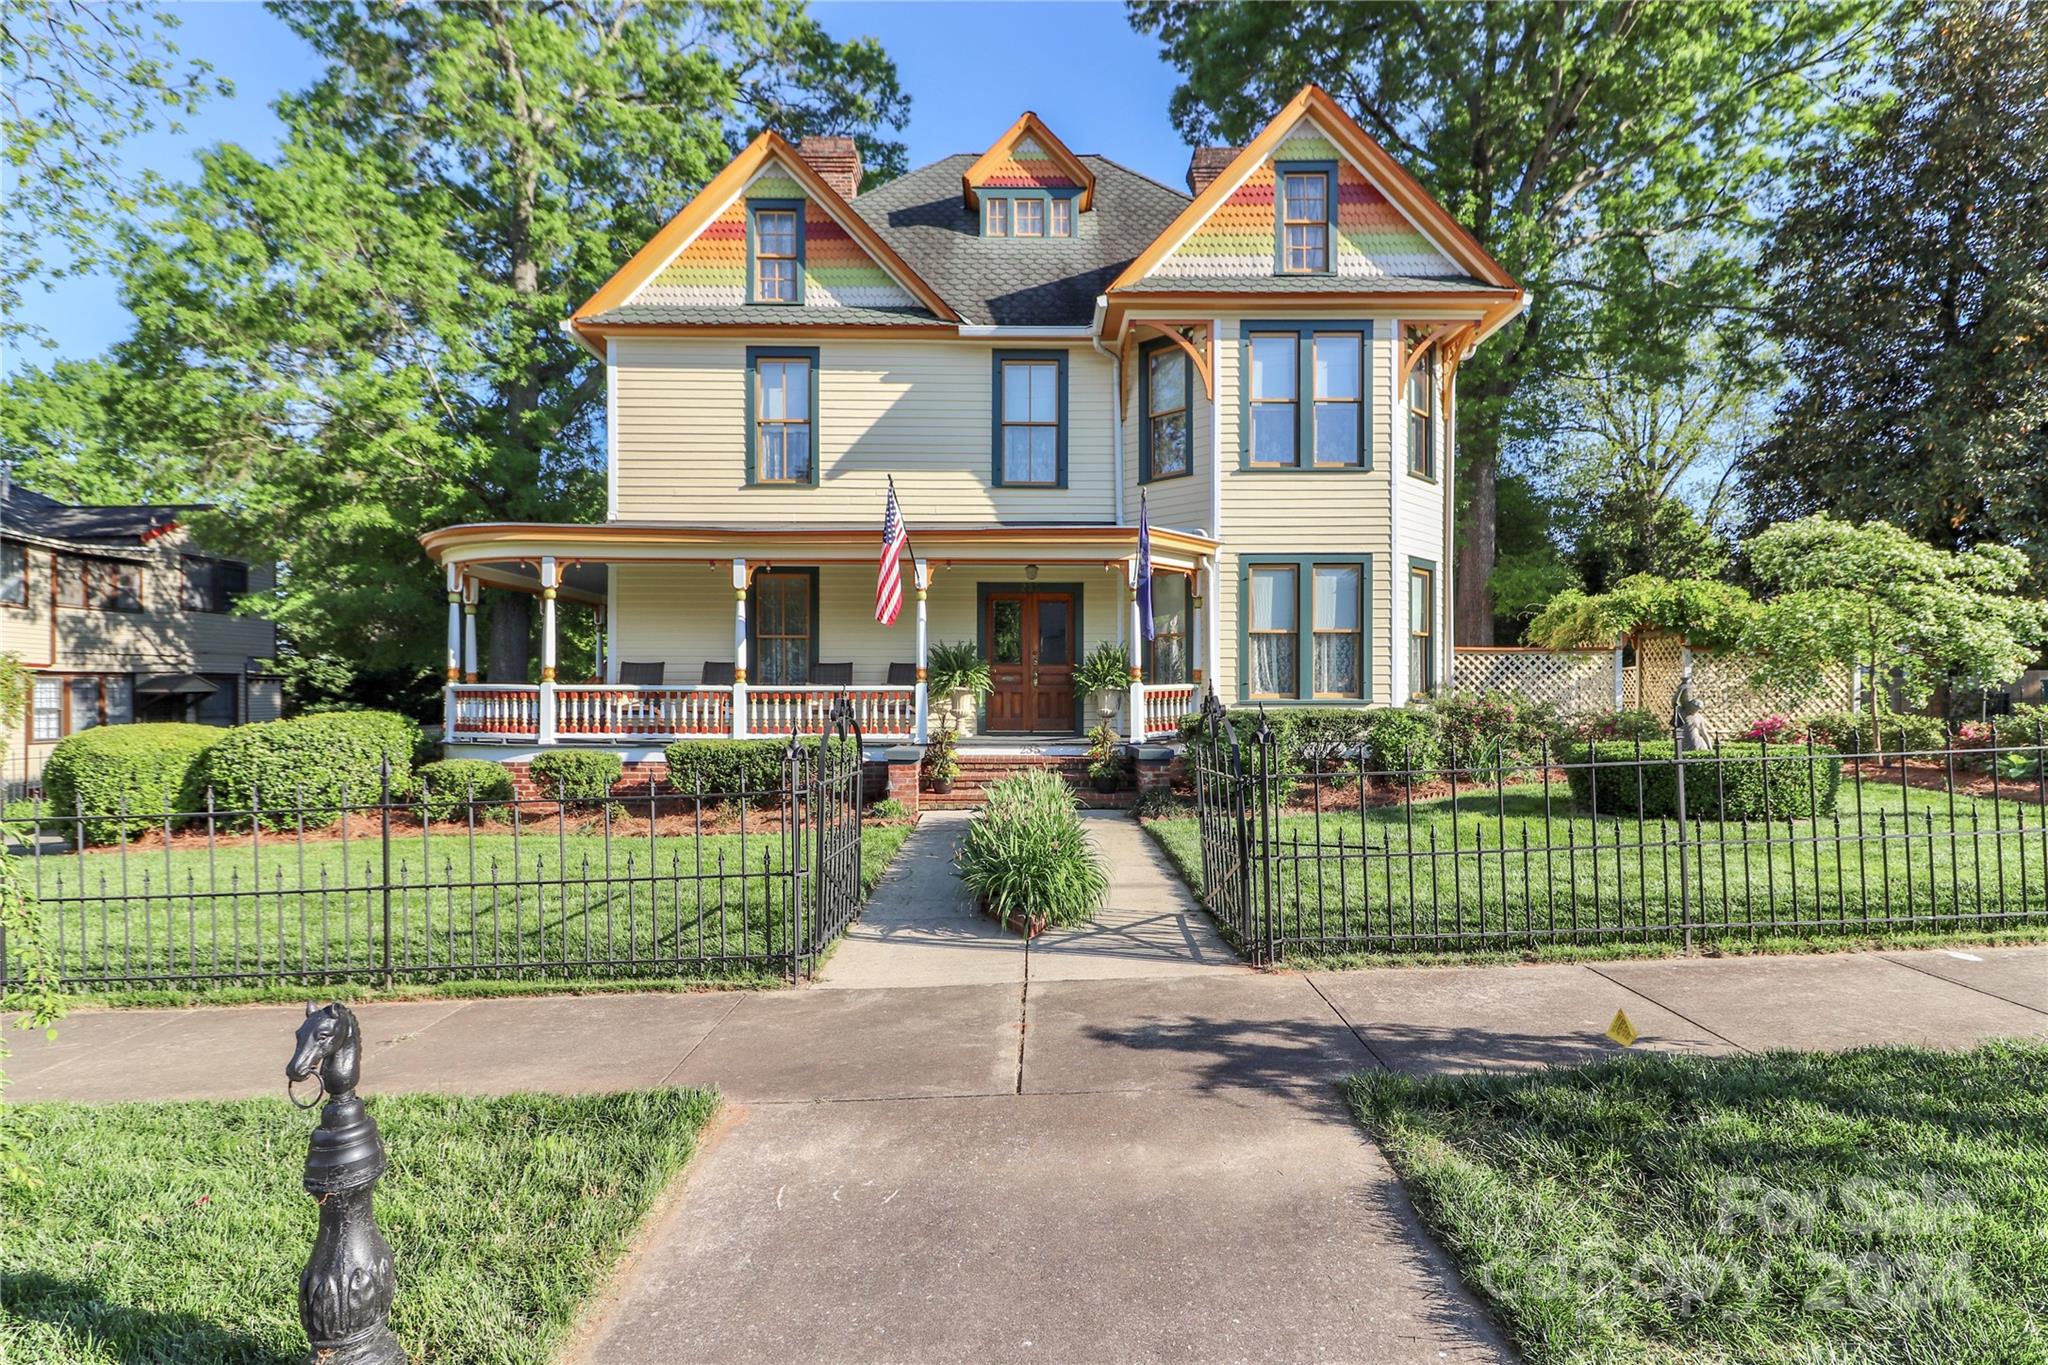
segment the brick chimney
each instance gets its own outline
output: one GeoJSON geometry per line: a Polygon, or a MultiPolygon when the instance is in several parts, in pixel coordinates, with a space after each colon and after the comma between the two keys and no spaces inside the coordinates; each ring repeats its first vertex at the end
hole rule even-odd
{"type": "Polygon", "coordinates": [[[841,196],[849,200],[857,195],[863,173],[863,165],[854,138],[842,136],[805,136],[796,149],[804,161],[841,196]]]}
{"type": "Polygon", "coordinates": [[[1215,178],[1223,171],[1242,149],[1228,146],[1198,147],[1193,150],[1187,172],[1187,182],[1193,195],[1200,195],[1215,178]]]}

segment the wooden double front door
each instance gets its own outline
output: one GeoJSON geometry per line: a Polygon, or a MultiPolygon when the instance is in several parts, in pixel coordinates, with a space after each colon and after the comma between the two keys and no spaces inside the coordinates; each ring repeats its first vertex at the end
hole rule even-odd
{"type": "Polygon", "coordinates": [[[1072,679],[1076,648],[1076,601],[1073,592],[1001,591],[988,596],[984,627],[993,685],[987,701],[986,733],[1074,733],[1075,699],[1072,679]]]}

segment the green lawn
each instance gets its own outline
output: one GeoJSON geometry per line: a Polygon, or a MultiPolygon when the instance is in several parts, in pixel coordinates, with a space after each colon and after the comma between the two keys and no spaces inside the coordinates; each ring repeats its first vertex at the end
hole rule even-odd
{"type": "MultiPolygon", "coordinates": [[[[165,1365],[299,1362],[306,1349],[296,1310],[297,1279],[315,1234],[316,1208],[298,1182],[313,1116],[275,1101],[16,1106],[9,1120],[23,1125],[41,1185],[6,1195],[6,1235],[0,1239],[0,1359],[49,1365],[144,1361],[165,1365]]],[[[392,1326],[414,1361],[475,1364],[548,1361],[660,1192],[690,1159],[718,1101],[706,1091],[664,1090],[595,1097],[378,1097],[369,1101],[393,1159],[376,1204],[399,1271],[392,1326]]]]}
{"type": "Polygon", "coordinates": [[[1402,1175],[1425,1222],[1530,1362],[1952,1362],[1956,1365],[2048,1361],[2048,1044],[1994,1044],[1959,1054],[1895,1047],[1840,1054],[1770,1054],[1711,1060],[1648,1053],[1527,1076],[1419,1080],[1381,1072],[1358,1077],[1349,1086],[1355,1110],[1402,1175]]]}
{"type": "MultiPolygon", "coordinates": [[[[646,837],[644,822],[635,836],[568,832],[543,824],[515,835],[488,825],[471,834],[414,830],[394,839],[390,853],[389,939],[394,980],[432,982],[506,974],[598,982],[608,978],[756,979],[789,949],[793,913],[786,842],[775,834],[646,837]]],[[[249,990],[300,972],[376,980],[385,964],[384,848],[376,836],[340,839],[241,834],[215,842],[16,859],[17,872],[44,910],[49,944],[67,984],[86,990],[93,979],[142,991],[187,976],[220,974],[224,988],[249,990]]],[[[870,890],[912,828],[903,824],[868,824],[862,837],[862,892],[870,890]]]]}
{"type": "MultiPolygon", "coordinates": [[[[1846,780],[1834,816],[1769,824],[1701,823],[1689,837],[1683,879],[1675,822],[1595,819],[1573,808],[1562,785],[1519,784],[1494,792],[1354,810],[1285,814],[1276,821],[1272,892],[1282,954],[1295,957],[1351,952],[1422,953],[1445,950],[1672,942],[1681,938],[1688,910],[1680,887],[1690,883],[1690,917],[1697,939],[1903,936],[1957,928],[1988,936],[2048,924],[2048,834],[2038,805],[1846,780]]],[[[1183,817],[1147,825],[1190,882],[1201,891],[1202,864],[1197,821],[1183,817]]]]}

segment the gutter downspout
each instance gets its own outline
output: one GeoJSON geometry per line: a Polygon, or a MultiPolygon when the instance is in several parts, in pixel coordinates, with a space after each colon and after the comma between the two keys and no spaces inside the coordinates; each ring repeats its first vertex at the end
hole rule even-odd
{"type": "MultiPolygon", "coordinates": [[[[1115,524],[1120,527],[1125,524],[1123,413],[1120,352],[1112,352],[1103,347],[1100,335],[1091,324],[1089,339],[1092,348],[1110,360],[1112,368],[1112,389],[1111,400],[1114,479],[1114,493],[1113,500],[1115,524]]],[[[1107,300],[1099,296],[1096,302],[1096,323],[1100,322],[1107,300]]]]}

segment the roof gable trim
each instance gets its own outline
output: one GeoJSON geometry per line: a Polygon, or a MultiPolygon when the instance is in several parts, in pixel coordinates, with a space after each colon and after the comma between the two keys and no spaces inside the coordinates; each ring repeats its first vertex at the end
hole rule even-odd
{"type": "Polygon", "coordinates": [[[1034,112],[1026,110],[962,175],[963,194],[968,209],[979,211],[978,189],[1019,144],[1030,141],[1080,188],[1077,210],[1085,213],[1092,208],[1095,180],[1094,172],[1060,140],[1034,112]]]}

